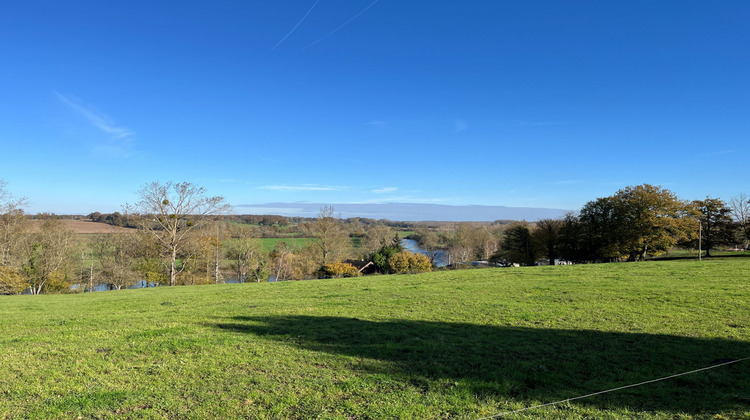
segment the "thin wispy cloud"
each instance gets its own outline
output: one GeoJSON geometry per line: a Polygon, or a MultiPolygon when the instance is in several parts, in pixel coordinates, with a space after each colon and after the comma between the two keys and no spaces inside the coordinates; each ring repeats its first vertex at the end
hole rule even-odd
{"type": "Polygon", "coordinates": [[[315,2],[300,20],[282,39],[275,45],[269,51],[273,51],[287,39],[300,25],[307,17],[310,13],[315,7],[318,4],[319,0],[316,0],[315,2]]]}
{"type": "Polygon", "coordinates": [[[377,3],[380,0],[376,0],[362,10],[351,18],[324,36],[310,44],[308,48],[313,46],[320,42],[329,37],[347,25],[364,13],[377,3]]]}
{"type": "Polygon", "coordinates": [[[365,123],[364,125],[369,126],[385,127],[388,125],[387,122],[380,120],[375,119],[365,123]]]}
{"type": "Polygon", "coordinates": [[[110,118],[106,115],[95,111],[90,108],[83,105],[79,101],[72,97],[64,95],[58,92],[54,92],[60,101],[78,114],[84,117],[88,122],[96,127],[109,136],[114,139],[122,140],[134,135],[134,133],[125,127],[119,126],[110,118]]]}
{"type": "Polygon", "coordinates": [[[383,187],[383,188],[372,190],[371,192],[378,194],[393,192],[397,191],[399,189],[396,187],[383,187]]]}
{"type": "Polygon", "coordinates": [[[464,131],[468,128],[468,124],[463,120],[458,119],[454,121],[454,132],[458,133],[464,131]]]}
{"type": "Polygon", "coordinates": [[[349,187],[341,186],[331,186],[311,184],[305,184],[301,185],[272,185],[257,187],[261,189],[276,191],[339,191],[347,189],[349,187]]]}

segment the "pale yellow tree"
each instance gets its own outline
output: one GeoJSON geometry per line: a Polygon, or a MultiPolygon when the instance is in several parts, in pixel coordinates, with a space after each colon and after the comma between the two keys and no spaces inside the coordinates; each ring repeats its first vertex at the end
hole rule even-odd
{"type": "Polygon", "coordinates": [[[370,227],[364,235],[362,239],[360,250],[362,254],[369,255],[384,247],[398,245],[399,241],[396,232],[391,227],[381,224],[370,227]]]}
{"type": "Polygon", "coordinates": [[[260,239],[254,236],[255,233],[252,227],[245,225],[232,225],[230,229],[230,234],[231,238],[226,250],[226,256],[230,261],[234,272],[237,277],[238,281],[242,283],[251,279],[257,282],[264,281],[268,276],[269,257],[267,253],[263,251],[263,247],[260,239]]]}
{"type": "Polygon", "coordinates": [[[331,206],[324,206],[320,211],[316,220],[305,225],[305,229],[310,236],[314,239],[310,245],[317,253],[316,259],[319,267],[331,263],[342,260],[351,254],[352,247],[348,232],[338,218],[334,217],[334,208],[331,206]]]}
{"type": "Polygon", "coordinates": [[[32,235],[23,267],[29,289],[32,294],[39,294],[46,290],[62,290],[68,286],[65,281],[70,272],[75,254],[78,250],[79,238],[77,234],[65,226],[59,218],[53,215],[41,215],[42,221],[37,232],[32,235]]]}
{"type": "Polygon", "coordinates": [[[0,179],[0,267],[15,268],[19,267],[20,250],[23,249],[23,243],[28,235],[29,222],[22,208],[28,204],[26,198],[15,198],[6,188],[6,182],[0,179]]]}

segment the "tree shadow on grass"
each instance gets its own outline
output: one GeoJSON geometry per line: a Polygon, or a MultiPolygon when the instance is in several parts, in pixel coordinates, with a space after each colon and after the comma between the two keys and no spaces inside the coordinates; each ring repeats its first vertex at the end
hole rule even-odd
{"type": "MultiPolygon", "coordinates": [[[[750,356],[750,343],[721,339],[699,339],[676,336],[478,325],[474,324],[399,320],[376,322],[353,318],[297,315],[264,317],[233,317],[232,322],[215,324],[220,329],[257,335],[303,349],[388,362],[362,364],[363,369],[391,376],[395,380],[428,388],[444,386],[447,380],[454,387],[485,397],[503,397],[517,400],[552,402],[714,365],[750,356]]],[[[750,409],[750,361],[744,361],[714,369],[581,400],[576,402],[603,408],[627,407],[633,410],[659,410],[691,414],[731,411],[738,413],[750,409]]]]}

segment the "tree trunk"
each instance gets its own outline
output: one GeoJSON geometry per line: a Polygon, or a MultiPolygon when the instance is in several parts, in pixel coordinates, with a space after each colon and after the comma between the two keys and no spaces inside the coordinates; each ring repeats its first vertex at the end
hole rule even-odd
{"type": "Polygon", "coordinates": [[[215,279],[215,283],[220,283],[220,268],[219,253],[218,238],[217,240],[217,244],[215,256],[215,265],[214,269],[215,269],[214,275],[215,279]]]}
{"type": "Polygon", "coordinates": [[[550,242],[547,244],[548,250],[548,255],[549,265],[554,266],[555,264],[555,259],[556,257],[554,247],[554,243],[550,242]]]}
{"type": "Polygon", "coordinates": [[[171,257],[170,266],[170,286],[174,286],[176,283],[176,249],[173,248],[171,257]]]}
{"type": "Polygon", "coordinates": [[[282,265],[283,263],[283,257],[282,257],[279,263],[279,265],[277,269],[276,277],[276,281],[281,281],[280,275],[282,271],[283,267],[282,265]]]}
{"type": "Polygon", "coordinates": [[[31,286],[31,291],[32,295],[37,295],[41,294],[41,291],[43,287],[46,282],[46,280],[42,280],[39,284],[32,287],[31,286]]]}

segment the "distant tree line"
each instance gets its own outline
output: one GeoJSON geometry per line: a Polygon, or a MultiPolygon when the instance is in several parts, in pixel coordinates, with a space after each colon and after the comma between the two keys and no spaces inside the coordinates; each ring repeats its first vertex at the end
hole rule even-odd
{"type": "Polygon", "coordinates": [[[427,250],[441,250],[448,254],[449,264],[455,267],[470,262],[481,262],[490,265],[533,265],[538,264],[637,261],[669,252],[673,248],[700,249],[709,257],[712,250],[723,247],[746,249],[750,241],[750,199],[745,193],[732,198],[728,203],[718,198],[707,197],[703,200],[686,201],[679,198],[673,192],[658,186],[644,184],[624,188],[611,196],[598,198],[585,204],[578,212],[570,212],[560,219],[543,219],[533,223],[498,221],[490,223],[443,223],[417,227],[411,237],[427,250]]]}
{"type": "Polygon", "coordinates": [[[499,252],[493,256],[493,261],[531,265],[543,258],[551,265],[557,260],[575,263],[612,262],[619,261],[641,261],[647,258],[665,254],[675,247],[705,250],[705,256],[710,256],[711,251],[721,247],[731,247],[746,249],[750,240],[747,227],[749,222],[747,209],[750,202],[745,195],[736,196],[729,204],[717,198],[689,201],[682,200],[669,190],[656,186],[646,184],[624,188],[610,197],[603,197],[586,203],[578,213],[570,213],[560,220],[541,220],[532,226],[527,223],[517,223],[505,230],[499,252]]]}
{"type": "MultiPolygon", "coordinates": [[[[260,238],[294,237],[304,237],[308,233],[301,227],[317,218],[305,217],[288,217],[277,215],[239,215],[225,214],[216,216],[215,220],[231,223],[238,223],[252,225],[258,228],[254,233],[260,238]]],[[[385,219],[376,219],[356,217],[338,220],[344,224],[354,237],[362,237],[370,226],[385,225],[394,228],[410,229],[418,224],[410,222],[396,222],[385,219]]],[[[138,228],[137,222],[132,216],[118,212],[110,213],[93,212],[85,217],[91,221],[121,227],[138,228]]],[[[69,216],[66,218],[80,218],[80,216],[69,216]]]]}
{"type": "Polygon", "coordinates": [[[432,266],[425,256],[404,251],[392,223],[362,218],[339,219],[331,207],[324,207],[316,218],[287,218],[280,216],[229,215],[224,198],[208,196],[203,188],[187,183],[145,184],[138,192],[139,202],[125,206],[122,213],[90,213],[88,220],[132,229],[116,233],[81,236],[68,229],[59,216],[51,215],[28,216],[24,213],[25,199],[16,199],[0,184],[0,294],[65,292],[92,290],[103,285],[111,289],[121,289],[138,283],[168,285],[184,285],[220,283],[231,277],[239,281],[292,280],[327,277],[349,277],[374,273],[411,273],[431,270],[432,266]],[[279,240],[271,251],[267,251],[260,239],[274,233],[279,240]],[[289,238],[304,238],[300,245],[289,238]],[[353,247],[353,239],[357,239],[358,247],[353,247]]]}
{"type": "Polygon", "coordinates": [[[702,249],[708,257],[714,249],[723,247],[746,248],[750,242],[750,198],[742,193],[726,202],[715,197],[686,202],[667,189],[647,184],[623,188],[612,195],[587,202],[579,211],[558,219],[545,219],[533,223],[508,221],[459,223],[449,222],[411,223],[361,218],[341,219],[332,207],[323,207],[316,218],[285,218],[281,216],[230,215],[223,197],[208,196],[204,189],[189,183],[150,183],[138,190],[139,202],[124,206],[123,213],[90,213],[89,220],[130,228],[119,233],[83,236],[73,233],[57,215],[41,214],[30,217],[23,212],[28,201],[12,196],[0,180],[0,294],[65,292],[87,290],[103,286],[118,290],[138,283],[168,285],[220,283],[232,278],[238,281],[294,280],[334,277],[353,277],[365,274],[413,273],[433,270],[440,256],[446,256],[450,267],[463,267],[478,263],[493,266],[637,261],[665,253],[674,248],[702,249]],[[411,237],[426,250],[423,255],[404,251],[397,229],[411,229],[411,237]],[[278,238],[271,250],[261,241],[270,237],[278,238]]]}
{"type": "Polygon", "coordinates": [[[114,226],[131,228],[135,228],[138,226],[132,218],[122,214],[120,212],[108,213],[93,212],[88,215],[87,218],[92,221],[95,222],[108,224],[114,226]]]}

